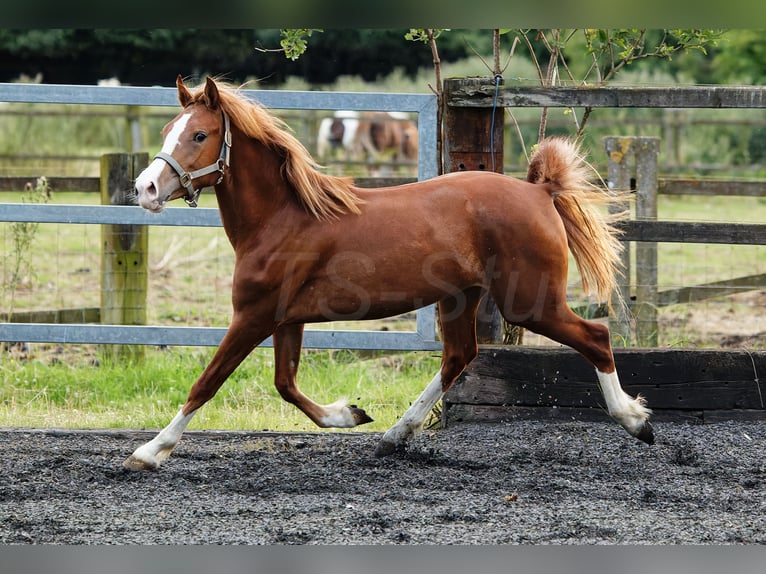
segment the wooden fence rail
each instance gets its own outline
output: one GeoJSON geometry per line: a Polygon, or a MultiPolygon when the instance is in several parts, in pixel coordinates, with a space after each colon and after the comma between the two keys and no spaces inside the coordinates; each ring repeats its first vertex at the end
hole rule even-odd
{"type": "MultiPolygon", "coordinates": [[[[445,396],[442,412],[442,424],[447,425],[469,421],[497,422],[534,417],[545,417],[563,420],[608,420],[592,366],[573,350],[561,348],[501,347],[486,347],[481,348],[479,355],[445,396]]],[[[766,352],[662,349],[615,349],[615,358],[622,385],[629,394],[643,394],[654,412],[653,420],[701,423],[731,419],[744,420],[766,420],[766,391],[760,379],[766,371],[766,352]]]]}

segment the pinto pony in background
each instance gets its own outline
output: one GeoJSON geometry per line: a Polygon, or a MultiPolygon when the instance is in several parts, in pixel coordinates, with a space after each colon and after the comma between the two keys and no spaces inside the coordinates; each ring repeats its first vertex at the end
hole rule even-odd
{"type": "Polygon", "coordinates": [[[413,165],[418,161],[418,132],[416,123],[408,119],[408,114],[393,112],[370,112],[338,111],[331,117],[321,119],[317,136],[317,156],[320,161],[325,162],[333,158],[366,162],[369,175],[373,176],[391,173],[396,164],[413,165]]]}
{"type": "Polygon", "coordinates": [[[321,406],[302,393],[296,383],[304,324],[338,319],[373,319],[396,315],[436,302],[444,349],[440,369],[399,421],[383,435],[375,453],[380,456],[392,454],[420,429],[427,415],[478,352],[475,331],[476,309],[482,297],[490,292],[506,320],[574,348],[593,364],[609,414],[631,434],[649,444],[654,438],[643,399],[630,397],[619,385],[607,326],[578,317],[568,306],[566,296],[568,249],[574,254],[586,290],[607,301],[614,290],[621,246],[609,217],[596,207],[613,200],[609,193],[592,187],[587,180],[589,171],[575,143],[561,138],[543,140],[531,159],[526,181],[490,172],[466,171],[395,187],[372,189],[357,188],[351,179],[319,173],[309,153],[280,120],[236,90],[208,78],[203,88],[190,92],[179,75],[177,86],[182,111],[164,128],[162,149],[135,181],[139,205],[152,212],[161,212],[169,201],[183,197],[193,204],[202,187],[214,186],[224,228],[235,252],[231,323],[216,353],[190,390],[187,400],[173,420],[152,440],[136,449],[124,464],[129,470],[155,469],[168,457],[197,410],[213,397],[234,369],[265,339],[272,335],[275,358],[275,383],[279,393],[320,427],[353,427],[372,421],[364,410],[343,400],[321,406]]]}

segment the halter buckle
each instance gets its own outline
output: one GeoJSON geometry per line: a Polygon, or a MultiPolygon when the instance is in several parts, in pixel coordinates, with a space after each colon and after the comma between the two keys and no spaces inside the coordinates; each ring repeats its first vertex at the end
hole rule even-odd
{"type": "Polygon", "coordinates": [[[187,193],[183,198],[189,207],[196,208],[198,205],[197,200],[201,192],[201,188],[193,191],[193,193],[187,193]]]}

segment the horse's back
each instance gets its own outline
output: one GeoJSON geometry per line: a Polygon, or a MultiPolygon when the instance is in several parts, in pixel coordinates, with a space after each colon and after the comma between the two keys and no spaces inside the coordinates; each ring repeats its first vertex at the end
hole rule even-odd
{"type": "Polygon", "coordinates": [[[528,256],[561,258],[567,256],[566,234],[547,185],[530,183],[519,179],[491,172],[467,171],[447,174],[421,182],[366,192],[362,216],[358,221],[359,229],[373,238],[394,235],[393,242],[412,242],[418,237],[417,246],[424,243],[423,238],[429,238],[429,245],[433,250],[447,251],[452,250],[484,259],[492,255],[516,259],[528,256]]]}
{"type": "Polygon", "coordinates": [[[538,226],[557,227],[560,218],[554,206],[550,188],[547,184],[535,184],[509,176],[491,172],[475,171],[462,171],[442,175],[435,178],[401,187],[392,199],[404,212],[407,205],[411,209],[419,209],[429,213],[429,219],[455,227],[469,225],[487,230],[498,229],[507,229],[515,235],[523,235],[525,231],[533,232],[538,226]]]}

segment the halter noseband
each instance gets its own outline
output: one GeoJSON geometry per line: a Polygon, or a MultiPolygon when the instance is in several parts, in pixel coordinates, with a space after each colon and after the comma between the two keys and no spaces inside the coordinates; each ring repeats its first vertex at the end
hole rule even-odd
{"type": "Polygon", "coordinates": [[[157,153],[153,158],[163,160],[178,174],[181,184],[187,191],[184,199],[190,207],[196,207],[198,198],[201,192],[201,188],[195,190],[192,183],[194,179],[219,171],[219,177],[215,184],[216,185],[222,181],[225,167],[229,166],[230,154],[231,144],[232,146],[229,118],[226,113],[222,111],[224,130],[224,135],[219,156],[216,162],[210,165],[191,172],[185,171],[178,161],[169,154],[162,152],[157,153]]]}

